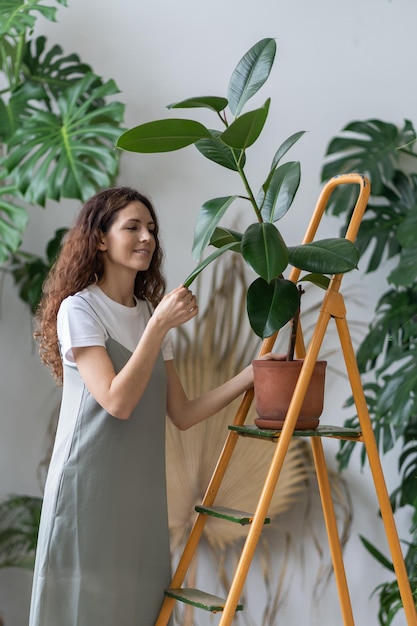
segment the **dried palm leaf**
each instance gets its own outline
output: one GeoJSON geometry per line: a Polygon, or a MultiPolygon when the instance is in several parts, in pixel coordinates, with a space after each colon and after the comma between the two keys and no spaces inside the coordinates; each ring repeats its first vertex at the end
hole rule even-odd
{"type": "MultiPolygon", "coordinates": [[[[218,264],[213,272],[209,298],[205,309],[195,321],[192,336],[182,328],[178,331],[175,351],[177,368],[188,394],[193,397],[220,384],[237,373],[255,357],[259,348],[258,340],[247,325],[245,306],[246,281],[242,264],[238,256],[233,255],[228,265],[222,267],[218,264]]],[[[227,426],[232,422],[239,400],[225,410],[185,432],[179,431],[167,421],[167,473],[169,518],[172,548],[174,555],[181,550],[188,536],[195,518],[195,504],[200,504],[227,435],[227,426]]],[[[216,499],[216,504],[249,511],[255,511],[260,491],[274,452],[274,446],[261,441],[240,439],[216,499]]],[[[279,483],[268,513],[272,520],[277,520],[280,514],[291,506],[307,486],[312,470],[312,463],[303,440],[293,440],[281,472],[279,483]]],[[[226,566],[226,555],[229,566],[236,560],[247,532],[247,528],[220,520],[208,519],[202,536],[215,561],[220,585],[227,590],[230,584],[226,566]]],[[[182,610],[177,607],[176,616],[181,626],[193,626],[194,612],[189,606],[182,610]]],[[[273,606],[278,606],[282,585],[278,584],[273,592],[266,569],[264,575],[273,606]]],[[[198,569],[196,557],[186,584],[194,587],[198,569]]],[[[253,421],[253,409],[246,421],[253,421]]],[[[249,625],[249,617],[240,617],[249,625]]]]}
{"type": "MultiPolygon", "coordinates": [[[[178,333],[175,352],[178,371],[188,394],[193,397],[218,385],[234,375],[253,359],[257,351],[257,340],[246,323],[245,302],[246,284],[243,267],[237,255],[231,257],[231,262],[225,267],[219,285],[218,274],[221,270],[219,264],[213,274],[209,300],[206,308],[195,323],[193,338],[183,329],[178,333]]],[[[195,517],[194,505],[200,504],[227,435],[227,427],[232,421],[238,405],[238,401],[215,416],[184,432],[176,429],[168,421],[167,432],[167,469],[169,517],[173,550],[181,546],[188,535],[195,517]]],[[[259,487],[265,479],[275,446],[259,441],[241,439],[237,446],[216,499],[216,504],[249,511],[255,510],[259,495],[259,487]]],[[[269,515],[274,518],[291,506],[301,491],[305,489],[307,476],[311,471],[310,461],[306,461],[305,448],[302,442],[295,440],[291,446],[281,473],[279,485],[270,507],[269,515]]],[[[214,548],[221,549],[247,535],[246,528],[220,520],[209,519],[205,526],[204,537],[214,548]]]]}

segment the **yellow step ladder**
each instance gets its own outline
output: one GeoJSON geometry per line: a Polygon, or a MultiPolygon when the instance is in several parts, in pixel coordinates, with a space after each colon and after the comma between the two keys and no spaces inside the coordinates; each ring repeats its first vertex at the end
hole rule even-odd
{"type": "MultiPolygon", "coordinates": [[[[165,592],[165,598],[155,626],[166,626],[177,600],[214,612],[221,612],[219,626],[229,626],[240,606],[239,600],[264,524],[269,522],[267,514],[292,436],[310,437],[311,446],[344,626],[354,626],[354,621],[338,532],[322,441],[326,437],[362,442],[366,451],[408,626],[417,626],[417,615],[390,502],[346,318],[346,311],[343,297],[339,291],[342,278],[341,274],[333,276],[325,293],[316,325],[307,352],[300,331],[296,349],[297,358],[305,358],[282,431],[261,430],[252,425],[244,425],[253,397],[253,390],[248,391],[243,398],[229,432],[201,505],[196,507],[197,516],[169,587],[165,592]],[[295,425],[330,318],[335,321],[360,425],[358,430],[333,426],[320,426],[314,431],[295,430],[295,425]],[[213,516],[248,525],[248,534],[226,599],[195,589],[181,588],[198,545],[208,516],[213,516]],[[276,442],[276,448],[259,499],[256,510],[253,514],[214,506],[215,499],[236,445],[241,436],[261,438],[276,442]]],[[[333,177],[323,188],[304,238],[303,244],[313,240],[330,197],[337,186],[344,184],[359,185],[359,195],[345,237],[355,242],[370,193],[370,184],[367,178],[357,173],[333,177]]],[[[276,339],[276,334],[263,342],[259,356],[271,351],[276,339]]],[[[289,278],[296,283],[299,278],[300,270],[293,269],[289,278]]]]}

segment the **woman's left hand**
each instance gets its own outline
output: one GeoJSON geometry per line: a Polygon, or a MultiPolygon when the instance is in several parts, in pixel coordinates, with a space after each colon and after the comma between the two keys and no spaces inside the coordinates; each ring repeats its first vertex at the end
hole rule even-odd
{"type": "Polygon", "coordinates": [[[285,361],[287,357],[287,355],[285,354],[280,354],[269,352],[259,357],[259,360],[266,360],[285,361]]]}

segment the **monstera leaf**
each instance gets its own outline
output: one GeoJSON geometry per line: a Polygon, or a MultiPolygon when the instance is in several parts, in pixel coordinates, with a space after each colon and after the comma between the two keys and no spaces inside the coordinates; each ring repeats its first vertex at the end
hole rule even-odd
{"type": "MultiPolygon", "coordinates": [[[[51,103],[48,102],[50,93],[55,98],[59,96],[63,91],[80,79],[92,71],[91,67],[87,64],[82,62],[77,54],[64,55],[61,46],[57,45],[48,48],[46,38],[42,36],[34,40],[29,40],[24,48],[22,69],[24,76],[24,82],[22,86],[24,89],[28,85],[37,85],[42,87],[44,94],[43,98],[48,109],[51,109],[51,103]]],[[[97,83],[101,82],[97,76],[97,83]]]]}
{"type": "Polygon", "coordinates": [[[85,200],[96,192],[97,188],[108,186],[117,171],[118,156],[113,150],[113,145],[120,132],[120,124],[123,118],[124,106],[117,102],[103,103],[103,99],[119,92],[113,80],[94,87],[97,82],[97,75],[88,74],[64,91],[57,101],[57,113],[36,109],[31,117],[25,120],[9,142],[9,153],[4,162],[8,172],[13,175],[20,190],[27,201],[44,206],[47,198],[58,200],[63,197],[85,200]]]}
{"type": "MultiPolygon", "coordinates": [[[[382,194],[384,187],[391,185],[394,177],[401,149],[414,142],[416,138],[415,132],[410,121],[406,120],[402,129],[398,129],[394,124],[375,119],[370,119],[363,121],[354,121],[345,126],[340,135],[334,138],[329,144],[326,155],[326,163],[322,169],[322,181],[327,181],[333,176],[348,172],[358,172],[370,178],[373,196],[378,196],[382,194]]],[[[346,185],[335,191],[330,200],[329,210],[337,215],[345,212],[354,206],[356,190],[352,186],[346,185]]]]}
{"type": "MultiPolygon", "coordinates": [[[[42,0],[2,0],[0,7],[0,36],[6,35],[13,37],[25,35],[28,30],[32,29],[35,24],[37,16],[41,15],[51,21],[55,21],[56,7],[47,6],[42,3],[42,0]]],[[[56,0],[56,2],[64,6],[68,5],[66,0],[56,0]]]]}
{"type": "MultiPolygon", "coordinates": [[[[0,264],[2,264],[17,250],[20,245],[24,231],[26,227],[28,219],[28,215],[26,209],[12,202],[9,200],[15,196],[16,190],[12,185],[0,185],[0,264]]],[[[0,178],[0,182],[4,182],[0,178]]]]}
{"type": "Polygon", "coordinates": [[[44,258],[37,255],[19,250],[11,257],[9,265],[15,284],[18,288],[20,297],[22,301],[29,305],[32,313],[36,313],[42,294],[43,283],[59,252],[62,240],[68,229],[66,228],[61,228],[56,230],[54,236],[48,243],[46,247],[46,253],[44,258]]]}
{"type": "Polygon", "coordinates": [[[48,199],[74,198],[83,201],[103,187],[112,185],[117,175],[119,156],[114,150],[114,144],[122,128],[124,105],[115,101],[114,96],[119,91],[113,81],[104,82],[77,54],[65,54],[59,45],[49,46],[45,37],[30,39],[38,16],[54,22],[58,5],[67,6],[66,0],[3,0],[0,4],[0,75],[2,86],[0,101],[0,146],[2,150],[0,184],[0,264],[10,261],[9,268],[21,290],[21,297],[32,306],[36,301],[40,278],[44,270],[43,261],[28,253],[17,254],[28,218],[22,202],[44,206],[48,199]]]}

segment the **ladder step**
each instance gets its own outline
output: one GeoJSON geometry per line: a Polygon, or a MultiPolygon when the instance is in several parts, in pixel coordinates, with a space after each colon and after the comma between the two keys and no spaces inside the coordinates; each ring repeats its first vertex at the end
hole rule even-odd
{"type": "MultiPolygon", "coordinates": [[[[195,510],[200,513],[238,523],[242,525],[246,525],[252,523],[254,514],[244,511],[234,509],[222,506],[210,506],[196,505],[195,510]]],[[[270,518],[266,517],[263,524],[270,524],[270,518]]]]}
{"type": "MultiPolygon", "coordinates": [[[[174,599],[214,613],[223,611],[226,601],[226,599],[205,592],[198,589],[188,588],[180,588],[176,589],[165,589],[165,595],[174,599]]],[[[243,605],[239,604],[235,610],[243,610],[243,605]]]]}
{"type": "MultiPolygon", "coordinates": [[[[330,437],[342,439],[357,439],[361,437],[362,433],[360,429],[335,426],[319,425],[316,429],[306,430],[293,430],[293,437],[330,437]]],[[[261,429],[254,425],[243,425],[239,426],[233,425],[228,425],[229,429],[238,433],[243,436],[252,437],[267,440],[276,441],[279,437],[282,431],[280,430],[261,429]]]]}

